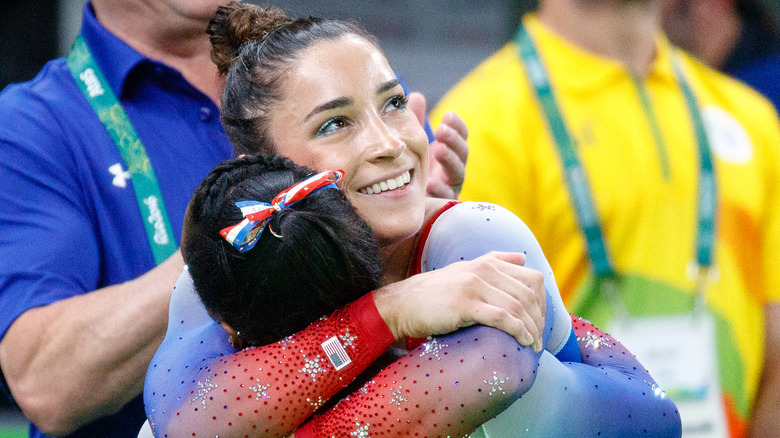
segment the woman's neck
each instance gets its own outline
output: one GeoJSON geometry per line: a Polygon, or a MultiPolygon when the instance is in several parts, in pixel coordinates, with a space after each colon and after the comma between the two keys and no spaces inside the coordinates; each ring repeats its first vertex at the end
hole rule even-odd
{"type": "Polygon", "coordinates": [[[125,9],[94,1],[95,15],[104,27],[143,55],[161,62],[180,71],[187,81],[218,104],[221,87],[221,81],[216,67],[210,58],[211,45],[205,30],[208,22],[171,14],[164,16],[157,11],[128,1],[125,9]]]}
{"type": "Polygon", "coordinates": [[[644,76],[648,73],[656,54],[656,36],[660,29],[659,6],[655,0],[542,0],[538,14],[541,21],[556,33],[572,43],[590,52],[613,59],[622,63],[633,73],[639,76],[644,76]]]}
{"type": "Polygon", "coordinates": [[[381,246],[380,252],[384,273],[382,283],[385,285],[399,281],[408,278],[412,267],[412,263],[424,228],[445,206],[451,200],[427,197],[425,201],[425,216],[420,228],[415,234],[399,242],[381,246]]]}

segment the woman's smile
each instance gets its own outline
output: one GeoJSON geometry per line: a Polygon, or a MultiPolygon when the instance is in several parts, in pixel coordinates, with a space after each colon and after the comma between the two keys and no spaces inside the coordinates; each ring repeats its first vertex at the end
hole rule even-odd
{"type": "Polygon", "coordinates": [[[363,219],[372,227],[381,245],[393,244],[413,237],[423,222],[425,213],[425,195],[428,165],[428,142],[422,127],[413,112],[407,108],[403,89],[381,51],[369,41],[352,35],[333,40],[321,41],[300,53],[281,86],[281,95],[286,97],[273,106],[269,127],[277,152],[317,171],[340,169],[346,173],[340,185],[363,219]]]}
{"type": "Polygon", "coordinates": [[[411,172],[407,170],[400,175],[396,177],[389,178],[366,186],[357,190],[361,193],[367,195],[378,194],[383,192],[406,188],[405,187],[411,182],[411,172]]]}

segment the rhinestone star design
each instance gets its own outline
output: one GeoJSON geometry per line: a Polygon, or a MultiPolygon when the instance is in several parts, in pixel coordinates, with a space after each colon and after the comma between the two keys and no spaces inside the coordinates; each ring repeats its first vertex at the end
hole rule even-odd
{"type": "Polygon", "coordinates": [[[479,203],[477,205],[472,207],[472,209],[476,209],[482,211],[490,210],[491,211],[495,211],[495,207],[496,206],[479,203]]]}
{"type": "Polygon", "coordinates": [[[316,409],[317,409],[323,405],[324,403],[324,399],[323,401],[322,397],[318,397],[316,401],[311,400],[313,399],[308,398],[306,399],[308,403],[316,409]]]}
{"type": "Polygon", "coordinates": [[[255,379],[255,381],[259,384],[256,386],[249,386],[249,389],[256,393],[256,400],[260,400],[263,398],[267,398],[268,396],[267,392],[266,391],[270,386],[270,384],[263,385],[261,384],[259,379],[255,379]]]}
{"type": "Polygon", "coordinates": [[[644,380],[644,382],[650,386],[651,390],[655,396],[660,398],[661,399],[666,399],[667,397],[666,393],[660,387],[660,386],[655,383],[647,382],[649,381],[644,380]]]}
{"type": "Polygon", "coordinates": [[[207,394],[218,386],[211,383],[209,378],[204,382],[197,381],[196,387],[193,398],[189,402],[190,404],[199,400],[205,410],[207,407],[207,394]]]}
{"type": "Polygon", "coordinates": [[[367,423],[363,424],[359,421],[355,421],[356,430],[350,433],[351,436],[358,437],[369,437],[368,430],[370,423],[367,423]]]}
{"type": "Polygon", "coordinates": [[[445,348],[449,346],[435,338],[431,338],[429,341],[424,344],[424,350],[420,353],[420,357],[431,354],[438,359],[436,360],[441,360],[439,353],[445,348]]]}
{"type": "Polygon", "coordinates": [[[602,347],[611,348],[611,346],[606,338],[598,336],[591,332],[587,332],[586,336],[578,338],[578,341],[585,342],[585,348],[590,347],[594,349],[598,349],[602,347]]]}
{"type": "Polygon", "coordinates": [[[493,375],[491,380],[483,380],[483,382],[487,384],[491,387],[490,391],[488,395],[491,396],[495,393],[499,391],[505,395],[506,393],[503,388],[502,385],[510,379],[508,377],[504,378],[499,378],[494,370],[493,375]]]}
{"type": "Polygon", "coordinates": [[[317,374],[328,371],[328,369],[321,365],[325,365],[325,360],[321,356],[317,355],[314,359],[304,358],[305,363],[304,368],[300,369],[299,372],[309,374],[316,383],[317,374]]]}
{"type": "Polygon", "coordinates": [[[286,350],[286,347],[289,345],[294,343],[295,342],[293,336],[289,336],[279,341],[279,343],[282,347],[282,350],[286,350]]]}
{"type": "Polygon", "coordinates": [[[149,424],[152,431],[152,434],[155,435],[155,430],[156,428],[154,418],[154,410],[153,410],[149,417],[149,424]]]}
{"type": "Polygon", "coordinates": [[[353,342],[357,339],[357,335],[351,335],[348,329],[347,329],[345,333],[340,335],[339,334],[339,338],[342,342],[343,347],[353,346],[353,342]]]}
{"type": "Polygon", "coordinates": [[[390,388],[391,394],[391,398],[389,401],[390,404],[394,404],[398,406],[398,410],[402,410],[401,404],[408,401],[408,399],[402,396],[402,387],[399,385],[398,389],[390,388]]]}

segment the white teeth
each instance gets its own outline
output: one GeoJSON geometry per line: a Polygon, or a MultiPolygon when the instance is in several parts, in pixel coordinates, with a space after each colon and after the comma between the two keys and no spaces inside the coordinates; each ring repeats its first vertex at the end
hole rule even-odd
{"type": "Polygon", "coordinates": [[[392,190],[403,187],[411,181],[410,171],[408,171],[395,178],[389,179],[363,188],[359,190],[361,193],[369,195],[379,193],[385,191],[392,190]]]}

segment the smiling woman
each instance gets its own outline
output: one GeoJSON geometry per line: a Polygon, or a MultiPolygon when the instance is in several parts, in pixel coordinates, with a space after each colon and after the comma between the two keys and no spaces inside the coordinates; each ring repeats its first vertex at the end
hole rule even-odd
{"type": "MultiPolygon", "coordinates": [[[[238,351],[226,341],[224,331],[199,302],[189,273],[183,273],[171,300],[168,334],[148,370],[144,394],[148,417],[158,436],[354,436],[464,436],[494,417],[503,430],[527,429],[536,436],[677,436],[681,429],[675,407],[646,371],[617,341],[566,312],[549,266],[532,233],[522,221],[497,205],[436,200],[425,197],[428,164],[426,135],[407,105],[404,91],[375,41],[354,24],[314,18],[289,19],[279,10],[235,2],[220,9],[210,25],[215,61],[226,78],[222,109],[228,133],[238,153],[279,154],[318,172],[344,169],[338,186],[376,237],[383,276],[378,288],[310,324],[304,329],[274,343],[238,351]],[[404,341],[410,351],[378,372],[367,370],[396,341],[404,341]],[[345,389],[355,378],[359,387],[345,389]]],[[[224,301],[244,279],[218,230],[222,225],[211,224],[212,231],[200,236],[184,234],[184,259],[194,258],[190,238],[219,242],[220,250],[192,265],[196,290],[203,266],[227,270],[224,301]]],[[[282,275],[289,283],[314,278],[307,269],[288,272],[271,257],[263,257],[250,275],[282,275]]],[[[217,199],[229,196],[240,180],[199,191],[217,199]]],[[[272,221],[258,239],[286,239],[272,221]]],[[[194,198],[189,215],[199,212],[202,198],[194,198]]],[[[304,256],[317,259],[322,253],[311,251],[304,256]]],[[[309,297],[294,301],[304,308],[309,297]]],[[[227,327],[234,340],[241,336],[227,327]]],[[[311,287],[312,300],[319,287],[311,287]]]]}

